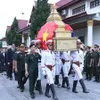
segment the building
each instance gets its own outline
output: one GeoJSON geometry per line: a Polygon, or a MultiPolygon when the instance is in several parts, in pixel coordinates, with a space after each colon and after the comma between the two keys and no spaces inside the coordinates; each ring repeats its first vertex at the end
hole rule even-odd
{"type": "Polygon", "coordinates": [[[30,38],[29,34],[30,30],[30,26],[29,25],[19,30],[19,32],[22,36],[22,43],[25,43],[26,46],[29,47],[31,39],[30,38]]]}
{"type": "Polygon", "coordinates": [[[76,36],[81,39],[84,44],[87,45],[94,46],[92,45],[96,44],[100,45],[100,0],[61,0],[55,5],[57,5],[57,9],[60,15],[61,15],[64,22],[71,25],[73,29],[76,36]]]}
{"type": "Polygon", "coordinates": [[[4,47],[2,48],[7,47],[7,44],[5,36],[4,38],[0,39],[1,45],[0,47],[4,47]]]}
{"type": "MultiPolygon", "coordinates": [[[[26,43],[24,44],[28,45],[27,40],[28,42],[28,36],[27,35],[29,32],[28,20],[26,20],[18,19],[19,32],[17,33],[21,34],[22,38],[22,43],[26,43]],[[26,32],[26,30],[27,30],[27,31],[26,32]]],[[[7,26],[6,33],[6,35],[9,31],[11,27],[12,26],[7,26]]],[[[2,39],[5,44],[5,42],[6,38],[4,38],[2,39]]]]}

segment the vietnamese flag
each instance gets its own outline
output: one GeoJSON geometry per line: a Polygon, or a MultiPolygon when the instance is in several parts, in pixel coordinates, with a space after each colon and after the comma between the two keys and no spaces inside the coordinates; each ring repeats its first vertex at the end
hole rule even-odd
{"type": "Polygon", "coordinates": [[[48,39],[53,39],[54,35],[55,35],[55,31],[58,27],[58,25],[54,22],[47,22],[44,26],[43,25],[38,33],[37,38],[38,40],[39,38],[42,42],[42,49],[47,49],[47,48],[46,44],[45,44],[48,39]]]}
{"type": "Polygon", "coordinates": [[[73,30],[70,25],[66,24],[65,25],[65,30],[72,31],[73,31],[73,30]]]}

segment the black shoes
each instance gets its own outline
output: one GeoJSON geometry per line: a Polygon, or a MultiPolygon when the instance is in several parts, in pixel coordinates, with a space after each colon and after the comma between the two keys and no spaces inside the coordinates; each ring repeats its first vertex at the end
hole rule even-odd
{"type": "Polygon", "coordinates": [[[35,94],[34,92],[31,96],[32,99],[35,99],[35,94]]]}
{"type": "Polygon", "coordinates": [[[12,78],[9,79],[12,80],[12,78]]]}
{"type": "Polygon", "coordinates": [[[24,92],[24,89],[20,89],[21,92],[24,92]]]}
{"type": "Polygon", "coordinates": [[[66,78],[64,79],[66,84],[67,84],[67,88],[69,91],[70,88],[69,81],[68,77],[64,77],[66,78]]]}
{"type": "Polygon", "coordinates": [[[51,98],[51,95],[49,94],[50,86],[48,83],[46,86],[45,95],[46,97],[51,98]]]}
{"type": "Polygon", "coordinates": [[[17,87],[18,88],[20,88],[19,84],[17,87]]]}
{"type": "Polygon", "coordinates": [[[51,88],[52,96],[53,100],[59,100],[57,97],[56,92],[54,86],[54,84],[51,84],[50,87],[51,88]]]}
{"type": "Polygon", "coordinates": [[[85,83],[84,85],[84,80],[82,79],[80,80],[79,81],[82,87],[83,91],[83,93],[89,93],[89,92],[86,88],[85,83]]]}
{"type": "Polygon", "coordinates": [[[42,91],[41,80],[37,80],[36,88],[37,92],[38,90],[40,95],[44,93],[42,91]]]}
{"type": "Polygon", "coordinates": [[[78,81],[73,81],[73,85],[72,92],[77,93],[79,92],[76,90],[76,89],[78,81]]]}

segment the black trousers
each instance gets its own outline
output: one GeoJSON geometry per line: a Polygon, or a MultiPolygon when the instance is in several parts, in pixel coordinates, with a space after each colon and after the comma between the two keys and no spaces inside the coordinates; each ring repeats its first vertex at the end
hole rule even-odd
{"type": "Polygon", "coordinates": [[[90,79],[91,80],[93,73],[93,68],[88,66],[86,66],[86,79],[90,79]]]}
{"type": "Polygon", "coordinates": [[[96,69],[95,80],[98,82],[100,82],[100,67],[97,67],[96,69]]]}
{"type": "Polygon", "coordinates": [[[12,78],[12,63],[8,64],[10,65],[7,65],[7,76],[10,78],[12,78]]]}
{"type": "Polygon", "coordinates": [[[38,69],[37,67],[34,71],[29,74],[29,90],[31,96],[34,92],[34,88],[37,80],[38,74],[38,69]]]}
{"type": "Polygon", "coordinates": [[[18,74],[18,84],[20,88],[20,89],[24,89],[24,86],[23,79],[25,76],[25,71],[18,71],[17,76],[18,74]]]}

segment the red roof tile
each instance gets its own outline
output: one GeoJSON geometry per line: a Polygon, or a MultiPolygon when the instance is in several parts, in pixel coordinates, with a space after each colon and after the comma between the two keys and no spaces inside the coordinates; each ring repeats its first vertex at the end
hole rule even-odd
{"type": "Polygon", "coordinates": [[[60,0],[60,1],[56,3],[57,7],[58,8],[59,8],[75,0],[60,0]]]}
{"type": "MultiPolygon", "coordinates": [[[[23,28],[27,27],[28,21],[29,20],[18,20],[18,23],[19,29],[23,29],[23,28]]],[[[6,32],[8,32],[10,30],[11,26],[7,26],[6,32]]]]}
{"type": "Polygon", "coordinates": [[[28,22],[28,20],[18,20],[19,29],[21,29],[27,26],[28,22]]]}

